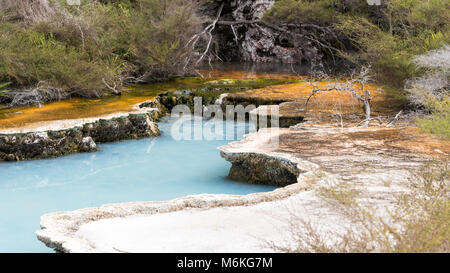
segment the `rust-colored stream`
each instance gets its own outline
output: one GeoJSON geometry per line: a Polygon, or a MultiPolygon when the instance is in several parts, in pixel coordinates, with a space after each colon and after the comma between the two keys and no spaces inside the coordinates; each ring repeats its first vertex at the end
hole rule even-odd
{"type": "MultiPolygon", "coordinates": [[[[137,85],[133,87],[129,87],[127,92],[123,92],[121,96],[109,96],[98,99],[74,98],[62,101],[47,103],[41,107],[33,106],[10,108],[0,105],[0,130],[28,127],[32,127],[37,124],[59,120],[81,119],[92,117],[100,117],[119,112],[126,112],[131,111],[133,106],[141,102],[152,99],[160,93],[170,90],[196,88],[210,86],[212,81],[219,79],[271,79],[294,79],[295,77],[283,74],[251,73],[239,71],[230,71],[226,72],[212,71],[202,71],[205,78],[196,77],[186,78],[181,78],[166,82],[141,85],[137,85]]],[[[255,88],[259,87],[260,83],[256,83],[255,88]]]]}

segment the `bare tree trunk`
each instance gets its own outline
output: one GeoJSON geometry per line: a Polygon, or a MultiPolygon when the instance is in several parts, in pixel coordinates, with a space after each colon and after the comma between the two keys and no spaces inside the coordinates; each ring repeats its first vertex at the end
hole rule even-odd
{"type": "MultiPolygon", "coordinates": [[[[204,58],[208,53],[210,50],[211,44],[213,39],[212,32],[215,28],[217,23],[221,17],[223,8],[224,8],[225,2],[222,2],[220,6],[215,19],[208,25],[207,25],[203,31],[199,33],[194,35],[188,42],[186,46],[190,46],[194,49],[196,45],[200,38],[206,35],[207,39],[207,44],[205,49],[199,58],[194,65],[198,65],[204,58]]],[[[185,68],[190,61],[190,58],[187,58],[185,66],[185,68]]]]}
{"type": "MultiPolygon", "coordinates": [[[[326,88],[321,88],[311,82],[309,84],[313,86],[313,90],[306,100],[305,105],[305,111],[307,111],[308,104],[311,98],[320,92],[338,91],[341,92],[350,92],[357,100],[363,104],[363,108],[365,119],[357,125],[358,127],[361,123],[363,127],[368,127],[371,120],[374,120],[371,116],[371,103],[372,96],[370,90],[366,89],[366,84],[369,79],[369,69],[364,67],[361,71],[359,76],[345,83],[339,84],[333,84],[326,88]],[[354,84],[359,84],[360,88],[355,87],[354,84]]],[[[381,118],[374,118],[380,121],[381,124],[381,118]]]]}
{"type": "Polygon", "coordinates": [[[364,127],[367,127],[369,125],[371,118],[371,112],[370,101],[367,99],[366,99],[362,101],[364,106],[364,110],[366,119],[364,125],[364,127]]]}

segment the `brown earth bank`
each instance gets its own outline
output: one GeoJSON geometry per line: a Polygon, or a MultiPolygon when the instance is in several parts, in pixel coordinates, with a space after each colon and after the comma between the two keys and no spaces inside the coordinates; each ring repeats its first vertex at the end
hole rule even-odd
{"type": "Polygon", "coordinates": [[[291,167],[291,163],[276,158],[278,154],[301,159],[318,165],[325,171],[339,175],[341,179],[349,181],[357,181],[363,173],[365,178],[371,180],[370,173],[376,177],[380,175],[388,177],[391,171],[408,172],[413,172],[426,162],[436,159],[448,159],[450,152],[450,143],[437,137],[421,134],[415,127],[399,128],[374,127],[368,128],[339,128],[316,124],[312,126],[304,126],[300,128],[282,129],[267,128],[250,135],[243,141],[230,144],[221,148],[222,156],[233,164],[228,175],[234,179],[248,182],[278,185],[288,185],[297,181],[290,178],[308,170],[299,170],[291,167]]]}

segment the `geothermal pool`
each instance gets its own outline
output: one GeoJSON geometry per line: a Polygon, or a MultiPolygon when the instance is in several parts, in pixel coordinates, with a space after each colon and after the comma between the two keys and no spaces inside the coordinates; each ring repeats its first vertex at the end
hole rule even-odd
{"type": "MultiPolygon", "coordinates": [[[[217,147],[230,142],[230,140],[175,140],[171,135],[171,126],[175,123],[172,118],[159,123],[162,137],[126,141],[99,145],[100,151],[95,153],[77,154],[53,159],[8,163],[0,163],[0,252],[52,252],[44,244],[38,241],[34,233],[39,228],[40,216],[45,213],[99,206],[103,204],[136,201],[161,201],[194,194],[208,193],[215,194],[235,194],[240,195],[275,190],[273,186],[253,185],[232,181],[226,178],[231,164],[221,158],[217,147]]],[[[235,140],[240,140],[249,129],[248,123],[238,123],[232,122],[232,126],[236,132],[235,140]]],[[[205,128],[206,122],[193,123],[193,130],[205,128]]]]}

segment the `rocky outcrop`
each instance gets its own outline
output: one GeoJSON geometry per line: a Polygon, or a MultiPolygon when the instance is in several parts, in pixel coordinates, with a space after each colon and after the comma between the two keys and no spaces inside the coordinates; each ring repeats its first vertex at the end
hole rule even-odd
{"type": "Polygon", "coordinates": [[[305,113],[302,111],[285,111],[284,105],[291,103],[289,102],[278,105],[262,105],[250,112],[250,115],[253,116],[252,120],[257,121],[261,120],[265,122],[256,122],[256,129],[271,127],[288,128],[296,125],[300,123],[304,122],[305,117],[305,113]],[[277,124],[271,124],[275,122],[277,124]]]}
{"type": "Polygon", "coordinates": [[[263,128],[258,132],[247,135],[244,140],[230,143],[224,146],[218,147],[221,152],[221,156],[232,164],[229,173],[229,178],[250,183],[261,184],[265,184],[279,186],[285,186],[296,183],[300,174],[310,171],[318,167],[313,164],[309,164],[309,162],[303,161],[299,158],[292,157],[286,154],[273,152],[278,145],[279,128],[263,128]]]}
{"type": "Polygon", "coordinates": [[[152,120],[148,114],[130,114],[130,115],[109,120],[100,119],[99,121],[93,123],[85,124],[82,129],[83,135],[90,136],[96,142],[111,142],[126,139],[134,139],[159,135],[159,131],[157,125],[152,120]]]}
{"type": "Polygon", "coordinates": [[[250,105],[254,105],[257,107],[263,105],[275,105],[290,101],[289,99],[285,98],[261,98],[249,96],[242,96],[239,94],[245,94],[245,92],[241,92],[243,93],[237,93],[231,94],[223,99],[222,101],[222,105],[241,105],[245,106],[250,105]]]}
{"type": "MultiPolygon", "coordinates": [[[[298,63],[302,61],[303,56],[301,49],[297,49],[290,45],[288,36],[272,28],[262,25],[243,24],[237,27],[237,33],[240,44],[239,49],[242,61],[261,62],[271,62],[294,63],[298,63]]],[[[237,21],[254,21],[261,20],[264,14],[276,2],[273,0],[260,0],[254,1],[238,0],[237,7],[233,12],[233,18],[237,21]]]]}
{"type": "MultiPolygon", "coordinates": [[[[323,55],[319,47],[306,38],[302,36],[301,32],[294,38],[290,30],[286,30],[261,21],[264,15],[274,4],[275,0],[235,0],[226,2],[214,33],[216,39],[215,50],[223,60],[229,60],[262,63],[287,63],[292,64],[305,62],[309,63],[321,59],[323,55]]],[[[208,1],[203,13],[212,18],[215,16],[222,0],[208,1]]]]}
{"type": "Polygon", "coordinates": [[[297,182],[297,178],[300,172],[296,164],[278,157],[269,156],[264,154],[248,153],[236,154],[230,155],[223,152],[222,151],[221,156],[233,164],[229,172],[229,178],[239,181],[243,181],[254,184],[264,184],[278,186],[286,186],[297,182]]]}
{"type": "Polygon", "coordinates": [[[156,136],[160,134],[157,125],[151,118],[153,111],[147,113],[131,114],[124,116],[108,119],[98,119],[97,121],[66,129],[58,130],[51,130],[39,132],[33,132],[17,134],[0,134],[0,161],[17,161],[33,159],[56,157],[73,153],[82,152],[91,152],[97,150],[97,143],[156,136]]]}
{"type": "Polygon", "coordinates": [[[166,113],[170,113],[173,107],[177,105],[185,105],[189,107],[192,113],[194,110],[194,97],[202,97],[202,105],[210,105],[215,103],[218,97],[215,95],[197,95],[191,90],[180,90],[173,92],[168,92],[157,95],[159,96],[155,100],[153,107],[164,108],[166,113]]]}
{"type": "Polygon", "coordinates": [[[83,132],[78,128],[74,128],[69,130],[42,132],[33,132],[25,134],[13,135],[0,135],[0,161],[17,161],[40,158],[56,157],[67,154],[79,152],[88,152],[97,150],[96,145],[92,138],[83,136],[83,132]]]}

